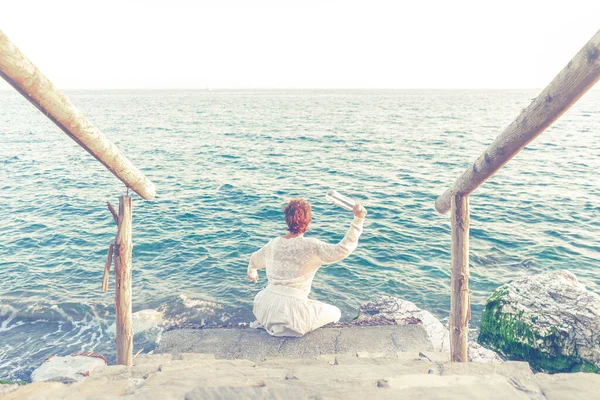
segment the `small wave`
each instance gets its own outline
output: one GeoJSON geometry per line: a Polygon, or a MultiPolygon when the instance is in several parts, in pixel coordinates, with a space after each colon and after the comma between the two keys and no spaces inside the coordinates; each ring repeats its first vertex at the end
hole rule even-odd
{"type": "Polygon", "coordinates": [[[213,302],[202,299],[194,299],[182,294],[178,297],[182,300],[184,306],[189,308],[193,308],[203,312],[206,312],[214,314],[218,309],[222,309],[223,305],[213,302]]]}
{"type": "MultiPolygon", "coordinates": [[[[110,362],[114,362],[114,337],[116,329],[113,308],[97,304],[91,305],[72,303],[53,304],[37,302],[30,304],[16,302],[12,304],[0,304],[0,330],[4,335],[5,348],[0,348],[0,360],[8,360],[0,364],[0,379],[18,379],[27,381],[32,370],[38,366],[46,358],[55,354],[63,355],[78,351],[93,351],[103,354],[110,362]],[[27,367],[23,369],[14,368],[18,365],[27,367]],[[21,339],[27,337],[26,342],[21,339]]],[[[138,350],[151,351],[159,340],[164,329],[196,322],[200,319],[209,324],[219,319],[218,312],[223,306],[210,301],[188,297],[183,295],[161,301],[162,309],[145,309],[137,311],[132,314],[134,337],[134,348],[138,350]],[[182,309],[189,309],[184,313],[182,309]]]]}
{"type": "Polygon", "coordinates": [[[21,159],[16,155],[11,157],[10,157],[6,159],[2,160],[2,163],[7,164],[19,161],[21,159]]]}
{"type": "Polygon", "coordinates": [[[0,332],[3,332],[11,329],[12,328],[8,328],[9,323],[14,320],[17,315],[17,310],[13,307],[9,305],[0,305],[0,317],[8,316],[6,320],[4,320],[0,326],[0,332]]]}
{"type": "MultiPolygon", "coordinates": [[[[155,329],[160,329],[160,325],[163,321],[164,317],[163,313],[153,309],[145,309],[132,313],[132,325],[134,334],[137,334],[155,329]]],[[[116,324],[114,323],[108,327],[107,331],[113,335],[117,334],[116,333],[116,324]]]]}

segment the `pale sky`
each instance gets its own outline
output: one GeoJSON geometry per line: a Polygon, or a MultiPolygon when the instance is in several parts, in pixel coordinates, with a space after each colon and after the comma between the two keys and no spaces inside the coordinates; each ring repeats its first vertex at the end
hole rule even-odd
{"type": "MultiPolygon", "coordinates": [[[[61,89],[225,88],[543,88],[600,28],[600,0],[539,1],[535,0],[471,1],[311,1],[193,1],[65,1],[4,1],[0,10],[0,29],[61,89]]],[[[0,89],[9,89],[8,85],[0,78],[0,89]]]]}

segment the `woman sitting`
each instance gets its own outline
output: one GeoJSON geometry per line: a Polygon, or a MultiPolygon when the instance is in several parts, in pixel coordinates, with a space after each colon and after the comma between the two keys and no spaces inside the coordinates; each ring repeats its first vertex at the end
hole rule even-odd
{"type": "Polygon", "coordinates": [[[248,282],[258,282],[257,270],[265,268],[269,285],[255,296],[253,311],[257,321],[252,326],[263,328],[273,336],[301,336],[329,323],[338,322],[341,316],[340,309],[332,305],[308,299],[313,278],[321,265],[337,262],[348,256],[358,246],[358,239],[362,232],[363,223],[367,212],[361,204],[356,204],[353,211],[355,216],[350,227],[345,236],[338,244],[328,244],[314,238],[305,238],[304,235],[312,219],[310,203],[301,199],[292,199],[284,210],[285,218],[289,233],[271,240],[258,251],[252,254],[248,268],[248,282]]]}

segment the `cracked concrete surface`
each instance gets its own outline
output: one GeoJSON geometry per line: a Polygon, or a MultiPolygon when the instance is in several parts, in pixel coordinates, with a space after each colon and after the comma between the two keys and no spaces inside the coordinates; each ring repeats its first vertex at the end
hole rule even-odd
{"type": "Polygon", "coordinates": [[[430,351],[432,347],[422,326],[418,325],[388,325],[384,326],[372,326],[334,327],[317,330],[300,338],[286,337],[272,337],[266,331],[258,329],[183,329],[168,331],[163,336],[154,354],[165,353],[177,354],[182,353],[209,353],[220,359],[244,359],[261,361],[273,356],[296,356],[311,357],[327,354],[357,353],[357,352],[382,354],[393,357],[399,352],[412,351],[430,351]]]}

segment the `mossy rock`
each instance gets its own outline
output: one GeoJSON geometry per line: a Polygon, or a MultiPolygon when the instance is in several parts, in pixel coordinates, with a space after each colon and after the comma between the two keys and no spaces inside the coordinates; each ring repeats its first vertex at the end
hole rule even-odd
{"type": "Polygon", "coordinates": [[[590,306],[600,307],[599,297],[585,289],[572,274],[561,271],[557,273],[546,274],[539,277],[531,277],[502,286],[488,299],[482,315],[478,343],[498,352],[508,359],[526,361],[536,370],[550,373],[565,372],[593,372],[600,373],[600,362],[597,358],[597,350],[600,346],[594,314],[589,315],[590,306]],[[588,300],[578,308],[572,303],[574,299],[581,300],[585,298],[580,292],[584,289],[588,300]],[[580,347],[581,342],[590,344],[585,348],[580,347]],[[581,316],[588,315],[589,321],[581,316]]]}

